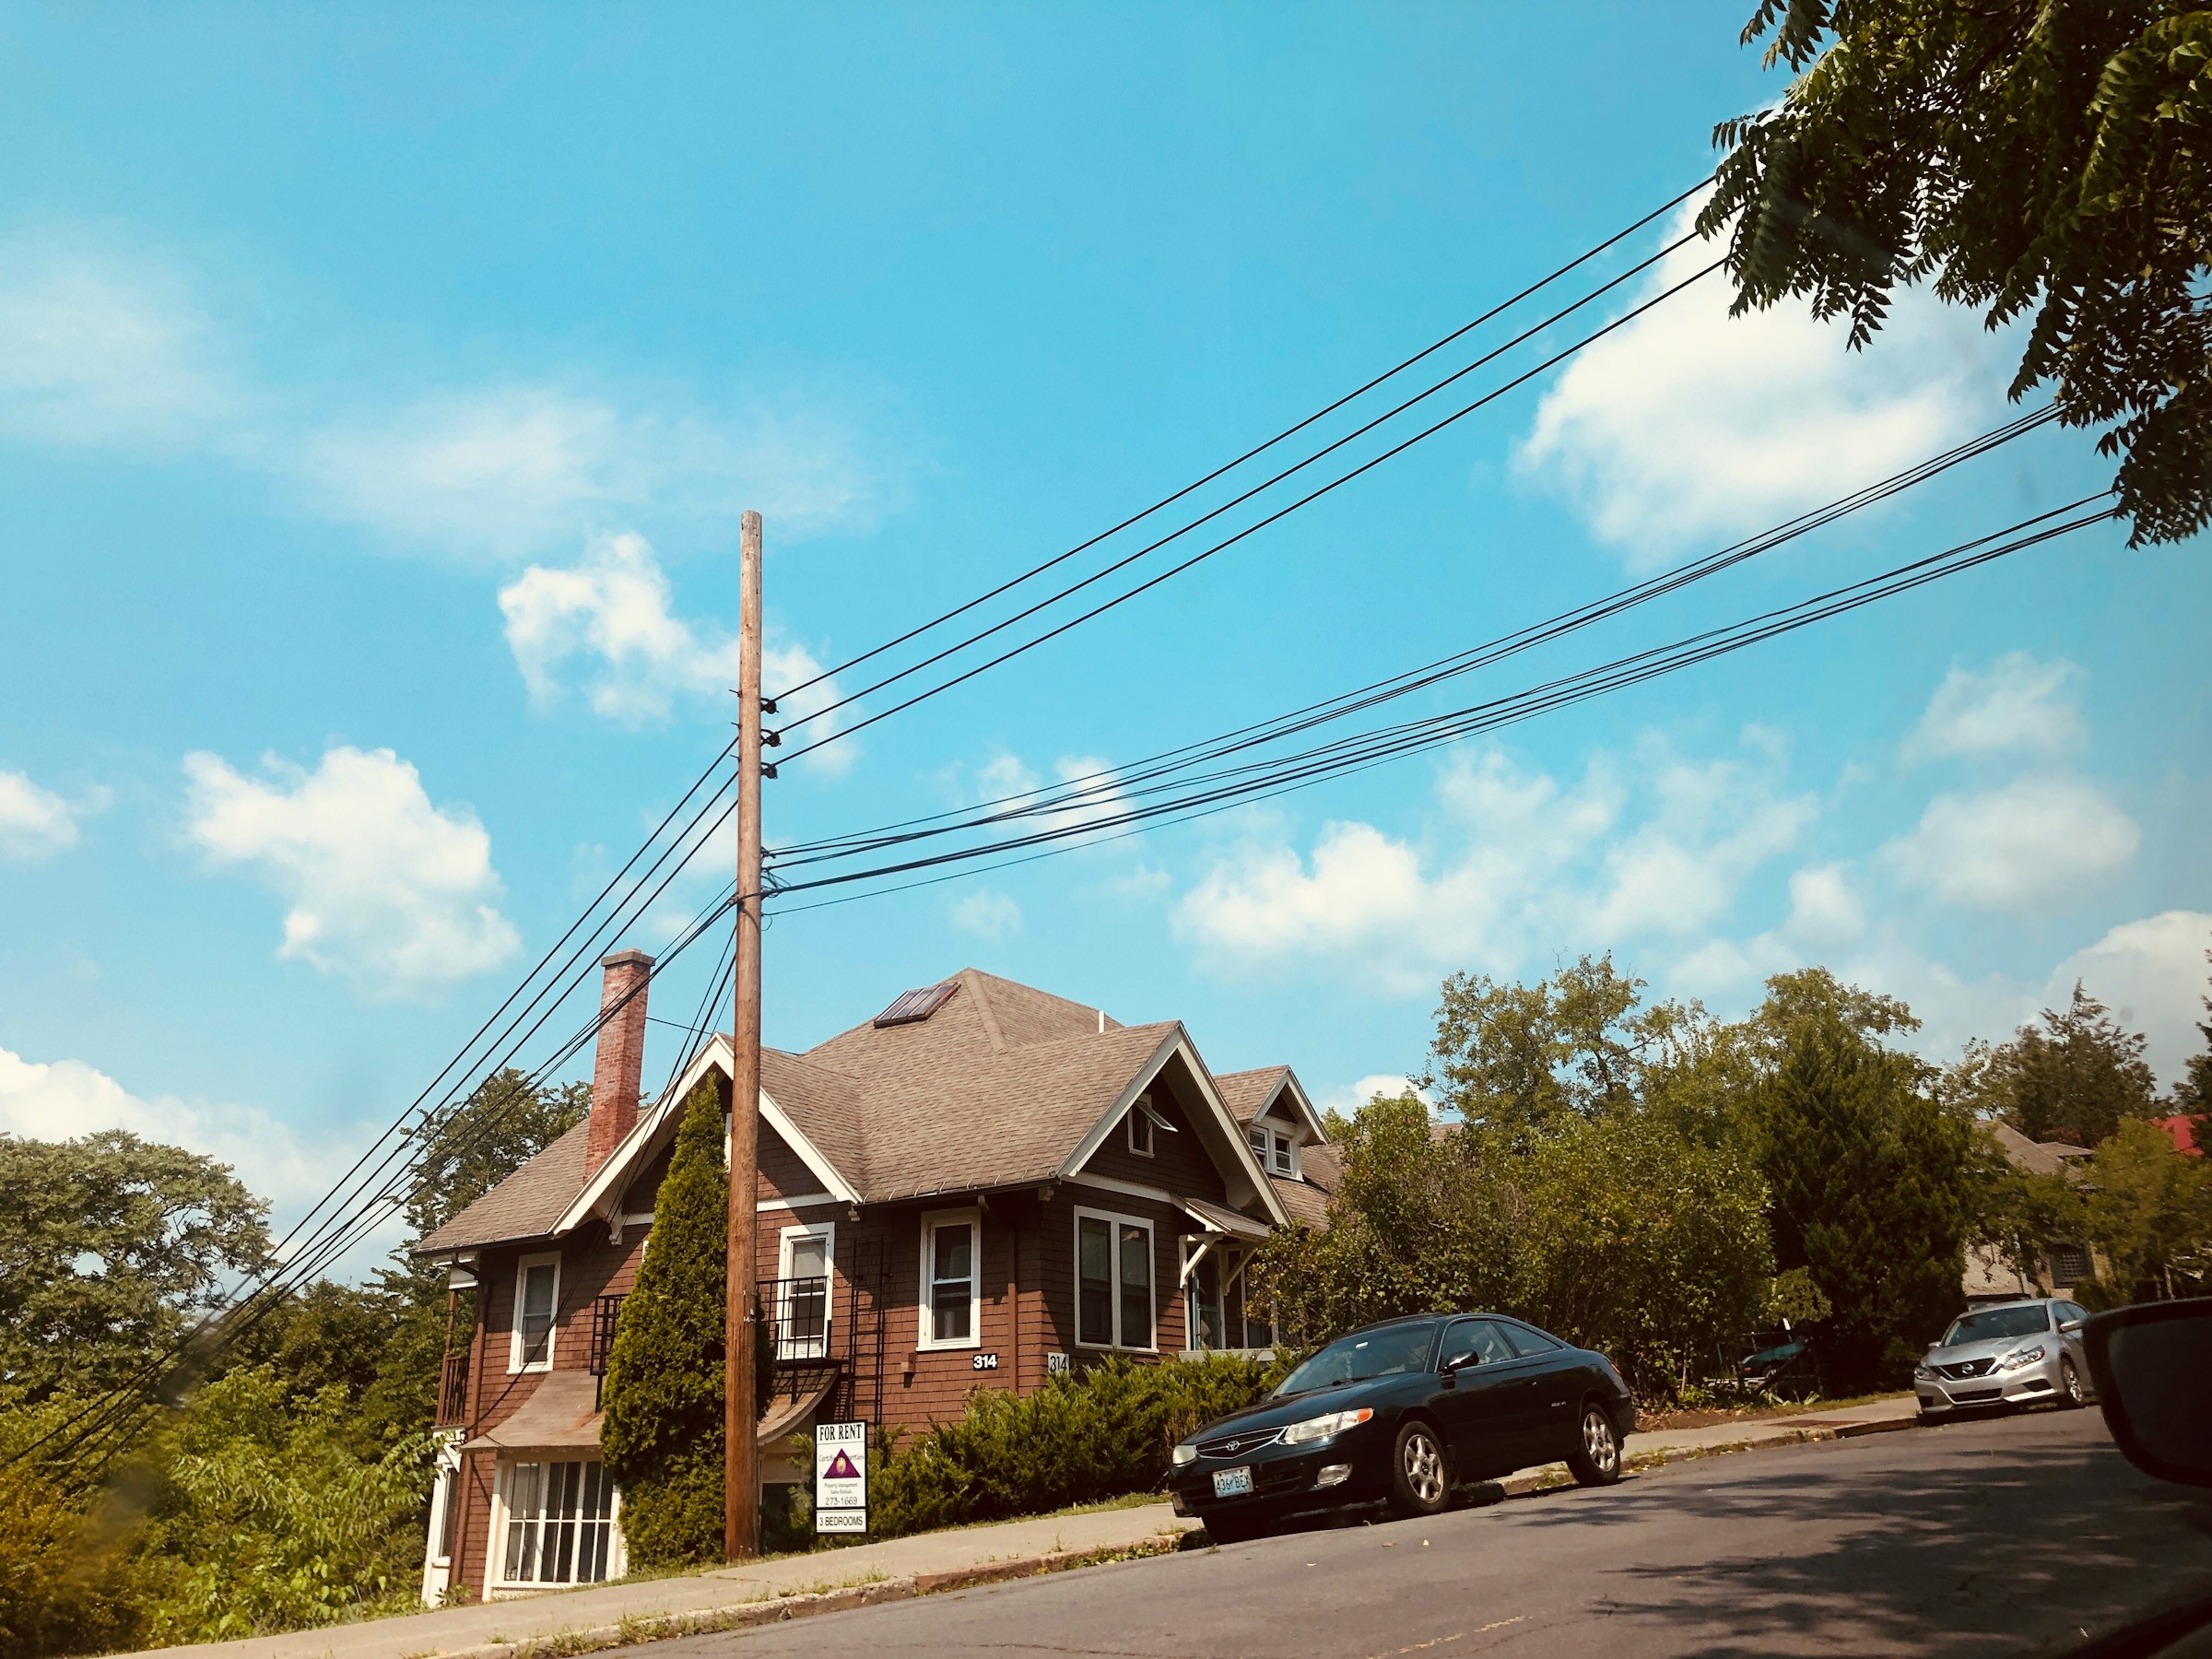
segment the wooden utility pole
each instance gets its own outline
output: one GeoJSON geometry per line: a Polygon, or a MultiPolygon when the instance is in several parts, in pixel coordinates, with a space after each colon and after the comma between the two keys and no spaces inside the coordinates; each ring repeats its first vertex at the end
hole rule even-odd
{"type": "Polygon", "coordinates": [[[752,1559],[759,1552],[759,1484],[754,1361],[757,1339],[757,1158],[761,1038],[762,669],[762,534],[760,515],[747,510],[741,517],[741,607],[738,685],[738,777],[735,980],[725,1330],[725,1559],[752,1559]]]}

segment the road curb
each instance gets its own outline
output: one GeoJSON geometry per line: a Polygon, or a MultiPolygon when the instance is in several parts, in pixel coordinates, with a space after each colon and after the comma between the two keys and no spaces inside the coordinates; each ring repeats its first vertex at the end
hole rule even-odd
{"type": "Polygon", "coordinates": [[[1128,1544],[1078,1551],[1057,1551],[970,1566],[686,1612],[626,1618],[614,1623],[584,1627],[507,1641],[497,1641],[453,1649],[429,1650],[416,1659],[558,1659],[644,1642],[745,1629],[1001,1583],[1122,1559],[1170,1553],[1180,1545],[1181,1532],[1128,1544]]]}

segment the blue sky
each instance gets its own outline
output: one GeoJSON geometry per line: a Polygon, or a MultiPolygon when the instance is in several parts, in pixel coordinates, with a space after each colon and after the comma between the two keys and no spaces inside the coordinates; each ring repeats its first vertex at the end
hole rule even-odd
{"type": "MultiPolygon", "coordinates": [[[[286,1206],[416,1091],[724,740],[739,510],[766,513],[771,679],[851,655],[1175,488],[1677,194],[1710,166],[1710,126],[1772,95],[1731,6],[1573,7],[405,8],[0,9],[0,1128],[53,1135],[119,1123],[220,1152],[286,1206]]],[[[1437,980],[1455,968],[1523,977],[1603,947],[1665,993],[1740,1012],[1769,971],[1818,960],[1912,1002],[1933,1055],[2006,1030],[2078,974],[2147,1029],[2168,1076],[2189,1046],[2212,928],[2203,544],[2136,552],[2101,529],[1687,674],[1260,807],[1007,871],[782,919],[768,935],[770,1040],[802,1047],[969,962],[1138,1018],[1182,1018],[1218,1070],[1288,1060],[1324,1100],[1420,1065],[1437,980]]],[[[1049,648],[790,768],[769,798],[771,844],[968,804],[1009,783],[1145,755],[1498,634],[1781,520],[2001,420],[2010,341],[1918,299],[1865,357],[1795,312],[1736,323],[1700,288],[1336,494],[1049,648]]],[[[2061,504],[2107,481],[2086,435],[2042,432],[1878,510],[1480,682],[1499,690],[1766,608],[2061,504]]],[[[656,949],[721,873],[701,867],[625,942],[656,949]]],[[[656,1013],[689,1012],[705,959],[656,990],[656,1013]]],[[[1600,303],[1615,316],[1679,263],[1600,303]]]]}

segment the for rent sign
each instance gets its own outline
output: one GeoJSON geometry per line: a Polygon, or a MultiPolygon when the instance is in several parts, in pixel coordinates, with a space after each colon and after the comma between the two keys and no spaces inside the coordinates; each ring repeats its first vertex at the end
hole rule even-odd
{"type": "Polygon", "coordinates": [[[867,1424],[856,1422],[818,1424],[815,1434],[815,1471],[814,1523],[817,1534],[865,1534],[866,1530],[866,1483],[867,1424]]]}

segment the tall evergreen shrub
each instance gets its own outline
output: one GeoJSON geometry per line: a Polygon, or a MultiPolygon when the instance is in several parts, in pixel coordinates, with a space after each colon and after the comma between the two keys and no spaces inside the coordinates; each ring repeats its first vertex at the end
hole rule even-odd
{"type": "Polygon", "coordinates": [[[666,1176],[654,1201],[654,1216],[635,1286],[622,1303],[605,1381],[601,1448],[607,1470],[622,1492],[622,1530],[632,1562],[643,1567],[721,1559],[724,1520],[724,1383],[728,1184],[723,1159],[724,1118],[715,1088],[703,1081],[688,1099],[666,1176]]]}

